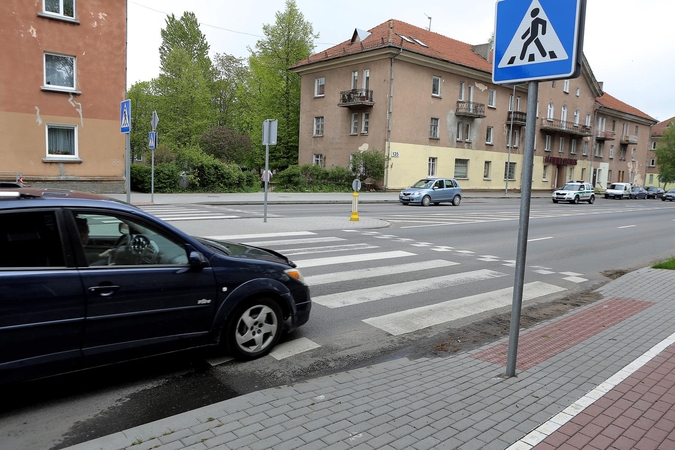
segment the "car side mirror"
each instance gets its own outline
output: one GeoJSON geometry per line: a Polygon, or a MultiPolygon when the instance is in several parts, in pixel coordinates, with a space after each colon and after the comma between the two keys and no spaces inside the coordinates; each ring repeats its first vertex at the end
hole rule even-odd
{"type": "Polygon", "coordinates": [[[191,251],[189,255],[188,262],[191,270],[200,270],[209,265],[208,261],[204,255],[200,252],[196,251],[191,251]]]}

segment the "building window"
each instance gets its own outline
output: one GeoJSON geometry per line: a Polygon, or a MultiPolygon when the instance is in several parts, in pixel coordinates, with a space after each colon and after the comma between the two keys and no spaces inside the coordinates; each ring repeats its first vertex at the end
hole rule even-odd
{"type": "Polygon", "coordinates": [[[430,125],[430,138],[435,139],[439,139],[439,119],[437,118],[431,118],[430,125]]]}
{"type": "Polygon", "coordinates": [[[358,113],[354,113],[352,114],[351,115],[351,123],[350,134],[355,136],[358,132],[358,113]]]}
{"type": "Polygon", "coordinates": [[[77,127],[73,125],[53,125],[47,124],[46,128],[47,132],[47,156],[64,157],[68,157],[73,158],[77,157],[77,127]]]}
{"type": "Polygon", "coordinates": [[[469,159],[455,159],[455,163],[454,176],[455,178],[466,179],[468,178],[468,171],[469,159]]]}
{"type": "Polygon", "coordinates": [[[572,155],[576,155],[577,140],[576,139],[572,139],[570,143],[570,154],[572,155]]]}
{"type": "Polygon", "coordinates": [[[76,84],[75,81],[75,57],[45,53],[44,58],[45,75],[44,82],[46,86],[71,89],[75,89],[76,84]]]}
{"type": "Polygon", "coordinates": [[[586,117],[586,121],[585,123],[586,127],[590,127],[591,125],[591,114],[587,114],[586,117]]]}
{"type": "Polygon", "coordinates": [[[552,88],[555,88],[556,86],[556,81],[554,81],[556,80],[552,81],[552,88]]]}
{"type": "Polygon", "coordinates": [[[509,98],[509,104],[508,109],[509,111],[513,111],[514,96],[512,95],[510,95],[509,98]]]}
{"type": "Polygon", "coordinates": [[[654,176],[655,175],[651,174],[649,176],[649,184],[653,184],[654,180],[654,176]]]}
{"type": "Polygon", "coordinates": [[[587,156],[588,154],[588,142],[586,141],[584,141],[583,146],[583,150],[582,154],[583,156],[587,156]]]}
{"type": "Polygon", "coordinates": [[[513,147],[517,148],[519,145],[519,130],[515,129],[510,131],[512,132],[509,135],[508,144],[507,142],[507,147],[511,147],[512,145],[512,140],[513,142],[513,147]]]}
{"type": "Polygon", "coordinates": [[[315,89],[314,96],[317,97],[323,97],[325,94],[325,77],[320,77],[322,78],[316,78],[315,81],[315,89]]]}
{"type": "Polygon", "coordinates": [[[636,150],[634,147],[632,150],[632,156],[631,161],[635,161],[636,150]]]}
{"type": "Polygon", "coordinates": [[[551,150],[552,143],[552,139],[551,135],[546,135],[545,140],[545,146],[544,151],[550,152],[551,150]]]}
{"type": "Polygon", "coordinates": [[[493,127],[489,126],[488,125],[486,132],[486,144],[492,145],[493,143],[493,134],[494,130],[493,127]]]}
{"type": "Polygon", "coordinates": [[[352,89],[357,89],[358,87],[358,71],[352,71],[351,86],[352,89]]]}
{"type": "Polygon", "coordinates": [[[464,123],[464,139],[466,142],[470,142],[471,140],[471,125],[470,123],[466,123],[465,125],[464,123]]]}
{"type": "Polygon", "coordinates": [[[553,102],[550,102],[548,106],[547,115],[547,119],[549,120],[553,120],[554,116],[554,106],[553,102]]]}
{"type": "Polygon", "coordinates": [[[565,93],[569,93],[569,80],[564,80],[563,89],[563,90],[565,93]]]}
{"type": "Polygon", "coordinates": [[[44,12],[59,15],[66,17],[73,18],[75,17],[75,0],[44,0],[44,12]]]}
{"type": "Polygon", "coordinates": [[[456,140],[459,141],[463,140],[463,124],[462,122],[458,122],[457,124],[456,133],[456,140]]]}
{"type": "Polygon", "coordinates": [[[620,152],[619,159],[623,161],[626,160],[626,148],[622,146],[620,149],[620,152]]]}
{"type": "Polygon", "coordinates": [[[484,179],[489,180],[491,176],[491,161],[485,161],[484,166],[484,176],[483,174],[484,179]]]}
{"type": "Polygon", "coordinates": [[[545,181],[547,180],[548,165],[544,165],[543,168],[542,180],[545,181]]]}
{"type": "Polygon", "coordinates": [[[428,161],[428,176],[433,177],[437,176],[436,175],[437,163],[437,158],[435,157],[430,157],[428,161]]]}
{"type": "Polygon", "coordinates": [[[465,82],[461,81],[459,85],[459,93],[458,100],[462,101],[464,100],[465,82]]]}
{"type": "Polygon", "coordinates": [[[369,90],[369,76],[370,72],[369,69],[364,69],[363,74],[364,79],[363,80],[363,89],[367,91],[369,90]]]}
{"type": "Polygon", "coordinates": [[[586,180],[586,170],[587,169],[583,168],[581,170],[581,180],[586,180]]]}
{"type": "Polygon", "coordinates": [[[569,180],[574,180],[574,166],[570,166],[568,174],[569,180]]]}
{"type": "Polygon", "coordinates": [[[564,146],[565,142],[563,137],[559,138],[559,153],[563,153],[564,151],[564,146]]]}
{"type": "Polygon", "coordinates": [[[515,180],[515,176],[516,164],[515,162],[506,162],[505,165],[504,179],[507,180],[515,180]]]}
{"type": "Polygon", "coordinates": [[[580,114],[578,109],[576,109],[574,113],[574,125],[577,126],[579,125],[579,122],[580,114]]]}
{"type": "Polygon", "coordinates": [[[580,97],[580,89],[578,86],[576,89],[576,97],[580,97]]]}
{"type": "Polygon", "coordinates": [[[515,111],[521,111],[521,100],[520,96],[517,96],[516,98],[515,111]]]}
{"type": "Polygon", "coordinates": [[[440,97],[441,95],[441,78],[437,76],[433,76],[432,83],[432,96],[440,97]]]}
{"type": "MultiPolygon", "coordinates": [[[[657,159],[653,158],[651,159],[650,160],[650,167],[655,167],[656,165],[656,160],[657,159]]],[[[651,176],[650,174],[650,178],[653,178],[652,174],[651,176]]],[[[651,180],[650,181],[651,183],[651,180]]]]}
{"type": "Polygon", "coordinates": [[[324,168],[325,164],[324,158],[322,154],[313,154],[313,159],[312,164],[316,166],[324,168]]]}
{"type": "Polygon", "coordinates": [[[492,89],[490,89],[488,93],[488,107],[496,108],[496,90],[492,89]]]}
{"type": "Polygon", "coordinates": [[[363,113],[362,116],[362,124],[361,133],[364,134],[368,134],[369,126],[369,113],[363,113]]]}
{"type": "Polygon", "coordinates": [[[614,145],[610,145],[609,153],[608,157],[611,159],[615,158],[614,157],[614,145]]]}
{"type": "Polygon", "coordinates": [[[314,120],[314,134],[312,134],[316,137],[319,137],[324,135],[324,117],[315,117],[314,120]]]}
{"type": "Polygon", "coordinates": [[[655,141],[654,140],[651,144],[651,150],[656,150],[657,146],[657,142],[655,141]]]}
{"type": "Polygon", "coordinates": [[[603,157],[603,153],[604,147],[602,142],[596,142],[595,151],[594,157],[602,158],[603,157]]]}

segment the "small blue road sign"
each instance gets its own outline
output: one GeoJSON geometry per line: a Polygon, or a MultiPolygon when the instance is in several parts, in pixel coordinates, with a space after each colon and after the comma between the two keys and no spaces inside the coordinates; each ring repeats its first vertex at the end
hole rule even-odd
{"type": "Polygon", "coordinates": [[[579,77],[581,66],[586,0],[499,0],[496,5],[496,12],[493,69],[493,82],[497,84],[513,84],[525,82],[579,77]]]}
{"type": "Polygon", "coordinates": [[[155,149],[156,143],[156,132],[149,132],[148,143],[148,148],[151,149],[155,149]]]}
{"type": "Polygon", "coordinates": [[[120,130],[122,134],[130,133],[131,127],[131,101],[132,100],[128,99],[121,102],[120,107],[120,130]]]}

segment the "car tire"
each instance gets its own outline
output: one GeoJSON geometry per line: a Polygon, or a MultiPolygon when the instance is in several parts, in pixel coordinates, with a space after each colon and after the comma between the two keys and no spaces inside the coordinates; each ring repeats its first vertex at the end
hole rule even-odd
{"type": "Polygon", "coordinates": [[[283,330],[283,316],[280,306],[274,301],[266,297],[251,298],[244,301],[233,311],[223,331],[224,340],[227,349],[230,354],[238,359],[249,360],[263,356],[270,352],[279,340],[283,330]]]}
{"type": "Polygon", "coordinates": [[[439,206],[440,204],[440,202],[434,202],[434,204],[433,202],[434,206],[439,206]]]}
{"type": "Polygon", "coordinates": [[[551,201],[556,204],[558,203],[558,200],[554,199],[551,201]]]}
{"type": "Polygon", "coordinates": [[[455,195],[452,201],[452,205],[455,206],[459,206],[461,201],[461,197],[459,195],[455,195]]]}
{"type": "Polygon", "coordinates": [[[430,197],[428,196],[424,196],[421,201],[421,205],[427,207],[430,205],[430,197]]]}
{"type": "Polygon", "coordinates": [[[573,201],[570,203],[578,204],[579,202],[579,196],[575,196],[573,201]]]}
{"type": "Polygon", "coordinates": [[[588,201],[589,204],[593,204],[595,200],[595,196],[593,195],[591,195],[588,201]]]}

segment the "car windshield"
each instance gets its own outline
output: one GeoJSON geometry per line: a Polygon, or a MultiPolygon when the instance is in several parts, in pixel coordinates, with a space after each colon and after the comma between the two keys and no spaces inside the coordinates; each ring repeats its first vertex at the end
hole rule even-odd
{"type": "Polygon", "coordinates": [[[562,189],[562,190],[573,191],[582,190],[582,186],[580,184],[576,184],[568,183],[562,189]]]}
{"type": "Polygon", "coordinates": [[[435,180],[423,179],[415,183],[412,187],[415,188],[431,188],[435,180]]]}
{"type": "Polygon", "coordinates": [[[623,185],[611,184],[609,187],[609,189],[623,189],[623,185]]]}

